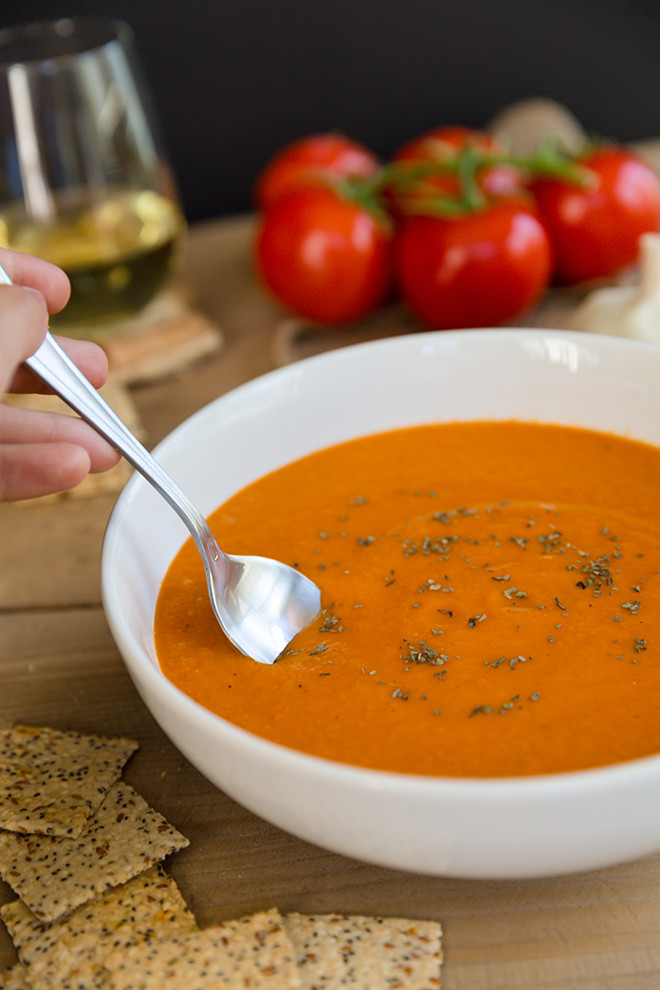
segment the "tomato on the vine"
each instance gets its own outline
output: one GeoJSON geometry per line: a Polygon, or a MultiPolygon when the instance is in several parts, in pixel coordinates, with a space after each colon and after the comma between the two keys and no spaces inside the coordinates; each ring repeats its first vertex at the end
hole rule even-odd
{"type": "Polygon", "coordinates": [[[485,326],[511,321],[537,302],[552,280],[573,283],[612,275],[636,261],[640,234],[660,229],[660,180],[653,169],[626,149],[610,146],[593,147],[577,160],[549,144],[526,158],[505,155],[490,135],[469,127],[444,126],[425,132],[403,146],[384,167],[368,149],[343,135],[320,133],[283,147],[262,172],[255,188],[261,213],[255,253],[257,267],[267,287],[293,311],[319,323],[345,323],[365,316],[389,298],[393,285],[423,323],[434,328],[485,326]]]}
{"type": "Polygon", "coordinates": [[[343,323],[363,317],[383,303],[390,294],[393,275],[392,248],[392,230],[388,217],[362,201],[357,191],[352,192],[349,184],[335,186],[321,183],[298,188],[280,197],[261,215],[256,242],[256,263],[264,282],[278,298],[298,314],[321,323],[343,323]]]}
{"type": "Polygon", "coordinates": [[[366,177],[373,175],[380,167],[379,159],[362,144],[338,133],[325,133],[301,138],[283,147],[265,166],[256,181],[254,196],[257,207],[262,210],[273,203],[279,196],[303,185],[314,184],[326,174],[337,177],[347,177],[351,176],[366,177]]]}
{"type": "Polygon", "coordinates": [[[489,200],[481,208],[451,217],[424,215],[412,215],[404,220],[396,239],[395,260],[399,288],[406,302],[422,322],[437,329],[492,326],[514,318],[533,305],[547,288],[552,268],[552,248],[546,231],[533,202],[521,196],[489,200]]]}
{"type": "Polygon", "coordinates": [[[538,179],[530,187],[537,200],[555,247],[557,281],[570,284],[613,275],[637,261],[640,235],[660,228],[660,180],[652,168],[628,150],[618,147],[604,146],[589,153],[578,161],[592,178],[582,185],[553,178],[538,179]]]}

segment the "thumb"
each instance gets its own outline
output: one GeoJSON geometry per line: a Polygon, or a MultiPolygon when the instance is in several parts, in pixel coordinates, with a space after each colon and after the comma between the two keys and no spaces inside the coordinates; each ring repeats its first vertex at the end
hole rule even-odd
{"type": "Polygon", "coordinates": [[[4,393],[13,375],[14,370],[28,357],[37,350],[44,338],[48,323],[48,313],[44,297],[38,290],[4,285],[0,287],[0,392],[4,393]]]}

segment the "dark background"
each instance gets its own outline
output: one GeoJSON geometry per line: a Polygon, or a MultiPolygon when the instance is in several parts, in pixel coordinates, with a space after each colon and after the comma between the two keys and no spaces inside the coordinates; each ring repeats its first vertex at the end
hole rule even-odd
{"type": "Polygon", "coordinates": [[[0,0],[0,26],[62,16],[101,14],[122,18],[132,26],[140,59],[151,88],[188,217],[192,221],[250,209],[252,184],[260,167],[282,144],[303,134],[340,129],[385,157],[414,134],[438,124],[459,123],[481,126],[505,104],[531,96],[548,96],[568,105],[588,131],[628,141],[660,135],[660,0],[176,0],[0,0]]]}

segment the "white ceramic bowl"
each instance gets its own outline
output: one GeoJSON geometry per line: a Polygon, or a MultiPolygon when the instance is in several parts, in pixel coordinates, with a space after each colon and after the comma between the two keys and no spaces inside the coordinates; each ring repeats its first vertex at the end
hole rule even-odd
{"type": "MultiPolygon", "coordinates": [[[[153,715],[181,752],[212,782],[245,807],[287,831],[320,846],[372,863],[428,874],[483,878],[515,878],[581,871],[635,858],[660,849],[660,755],[597,770],[515,779],[444,779],[370,771],[311,757],[265,741],[202,709],[165,679],[157,667],[152,630],[155,602],[166,568],[188,534],[174,513],[140,476],[134,476],[120,496],[107,529],[102,562],[102,588],[108,621],[133,681],[153,715]]],[[[431,421],[510,418],[575,425],[618,433],[660,445],[660,348],[618,339],[540,330],[487,330],[416,334],[343,349],[265,375],[216,400],[176,429],[156,450],[156,456],[206,515],[241,487],[274,468],[316,449],[362,434],[431,421]]]]}

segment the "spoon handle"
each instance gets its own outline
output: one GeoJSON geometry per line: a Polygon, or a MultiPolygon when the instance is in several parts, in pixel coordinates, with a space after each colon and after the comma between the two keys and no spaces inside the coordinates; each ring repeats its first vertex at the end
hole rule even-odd
{"type": "MultiPolygon", "coordinates": [[[[208,554],[216,561],[224,557],[203,515],[146,449],[99,394],[47,330],[43,343],[34,354],[26,360],[25,364],[91,426],[125,457],[166,500],[184,522],[201,552],[208,554]]],[[[14,284],[0,265],[0,283],[14,284]]]]}
{"type": "Polygon", "coordinates": [[[142,474],[180,516],[198,545],[201,541],[204,550],[216,559],[221,553],[203,515],[146,449],[89,382],[48,331],[38,350],[25,363],[29,368],[114,447],[121,453],[132,466],[142,474]]]}

